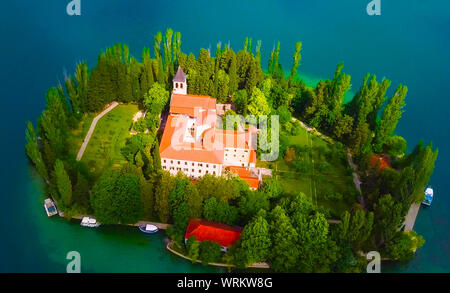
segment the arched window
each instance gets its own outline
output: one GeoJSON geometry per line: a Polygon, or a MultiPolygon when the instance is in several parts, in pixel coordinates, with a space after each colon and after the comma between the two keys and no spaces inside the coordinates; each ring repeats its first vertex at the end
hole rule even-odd
{"type": "Polygon", "coordinates": [[[175,87],[178,88],[178,83],[177,84],[176,82],[175,87]]]}
{"type": "Polygon", "coordinates": [[[183,83],[180,83],[180,88],[183,89],[183,83]]]}

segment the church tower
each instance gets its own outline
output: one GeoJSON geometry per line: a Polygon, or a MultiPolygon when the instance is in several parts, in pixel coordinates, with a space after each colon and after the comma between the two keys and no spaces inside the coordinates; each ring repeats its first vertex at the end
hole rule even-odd
{"type": "Polygon", "coordinates": [[[173,79],[173,93],[178,94],[186,95],[187,93],[187,82],[186,75],[179,65],[176,75],[173,79]]]}

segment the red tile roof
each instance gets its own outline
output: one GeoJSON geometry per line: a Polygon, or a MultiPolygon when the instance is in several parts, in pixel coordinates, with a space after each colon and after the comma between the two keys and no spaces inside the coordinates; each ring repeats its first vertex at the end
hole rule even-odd
{"type": "Polygon", "coordinates": [[[216,112],[216,99],[208,96],[188,95],[179,94],[173,93],[171,98],[170,107],[170,113],[175,114],[186,114],[192,117],[196,116],[200,110],[206,111],[210,110],[216,112]],[[197,107],[197,113],[195,112],[197,107]]]}
{"type": "Polygon", "coordinates": [[[185,236],[185,240],[192,236],[195,236],[197,241],[211,241],[215,242],[219,244],[223,247],[228,247],[240,239],[240,235],[242,231],[241,227],[235,227],[223,224],[211,222],[200,219],[190,219],[185,236]]]}
{"type": "Polygon", "coordinates": [[[259,178],[257,177],[252,176],[250,172],[247,168],[244,167],[230,166],[226,168],[232,172],[239,176],[242,179],[248,183],[250,188],[254,189],[258,189],[259,187],[259,178]]]}
{"type": "Polygon", "coordinates": [[[185,127],[182,127],[184,120],[182,116],[177,116],[169,115],[161,141],[160,148],[160,154],[161,158],[166,158],[178,160],[183,160],[199,162],[203,162],[217,164],[223,164],[224,152],[223,148],[215,144],[212,138],[206,137],[205,136],[204,141],[213,141],[210,143],[204,143],[203,145],[199,143],[186,143],[182,141],[185,127]]]}

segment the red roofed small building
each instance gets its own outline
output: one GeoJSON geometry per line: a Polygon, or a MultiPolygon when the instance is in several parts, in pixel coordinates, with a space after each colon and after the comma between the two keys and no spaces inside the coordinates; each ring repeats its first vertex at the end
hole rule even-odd
{"type": "Polygon", "coordinates": [[[381,155],[373,154],[370,159],[370,163],[373,168],[377,168],[379,172],[386,168],[391,168],[390,160],[389,156],[385,155],[381,155]]]}
{"type": "MultiPolygon", "coordinates": [[[[254,146],[257,132],[256,128],[251,128],[247,131],[233,131],[216,129],[217,116],[216,109],[216,99],[208,96],[192,95],[187,94],[187,82],[186,75],[180,67],[173,80],[173,90],[170,102],[170,111],[160,145],[160,154],[162,168],[175,175],[180,171],[195,180],[207,174],[218,176],[222,175],[225,167],[233,166],[247,168],[256,166],[256,151],[254,146]]],[[[250,186],[257,186],[253,182],[250,186]]]]}
{"type": "Polygon", "coordinates": [[[191,219],[188,225],[185,236],[185,242],[191,237],[195,235],[196,241],[210,241],[218,243],[221,247],[222,251],[226,252],[227,248],[233,244],[240,239],[241,233],[243,229],[241,227],[233,226],[212,222],[207,221],[200,219],[191,219]]]}
{"type": "Polygon", "coordinates": [[[255,190],[259,188],[260,182],[260,176],[252,174],[250,170],[248,168],[242,167],[231,166],[226,168],[226,169],[235,174],[245,181],[249,186],[250,189],[255,190]]]}

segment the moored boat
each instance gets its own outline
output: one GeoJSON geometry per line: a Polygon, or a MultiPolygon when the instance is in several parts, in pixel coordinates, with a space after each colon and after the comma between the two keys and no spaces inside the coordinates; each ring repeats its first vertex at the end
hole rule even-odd
{"type": "Polygon", "coordinates": [[[44,207],[48,217],[54,216],[54,215],[58,214],[58,212],[56,206],[53,201],[50,198],[46,198],[44,202],[44,207]]]}
{"type": "Polygon", "coordinates": [[[433,200],[434,192],[431,186],[428,186],[425,191],[425,200],[421,203],[428,206],[431,206],[431,204],[433,200]]]}
{"type": "Polygon", "coordinates": [[[150,224],[145,224],[147,225],[143,225],[139,226],[139,230],[144,233],[151,234],[158,232],[159,230],[157,226],[150,224]]]}
{"type": "Polygon", "coordinates": [[[97,222],[95,218],[87,217],[83,217],[81,222],[80,225],[82,226],[94,228],[100,226],[100,223],[97,222]]]}

